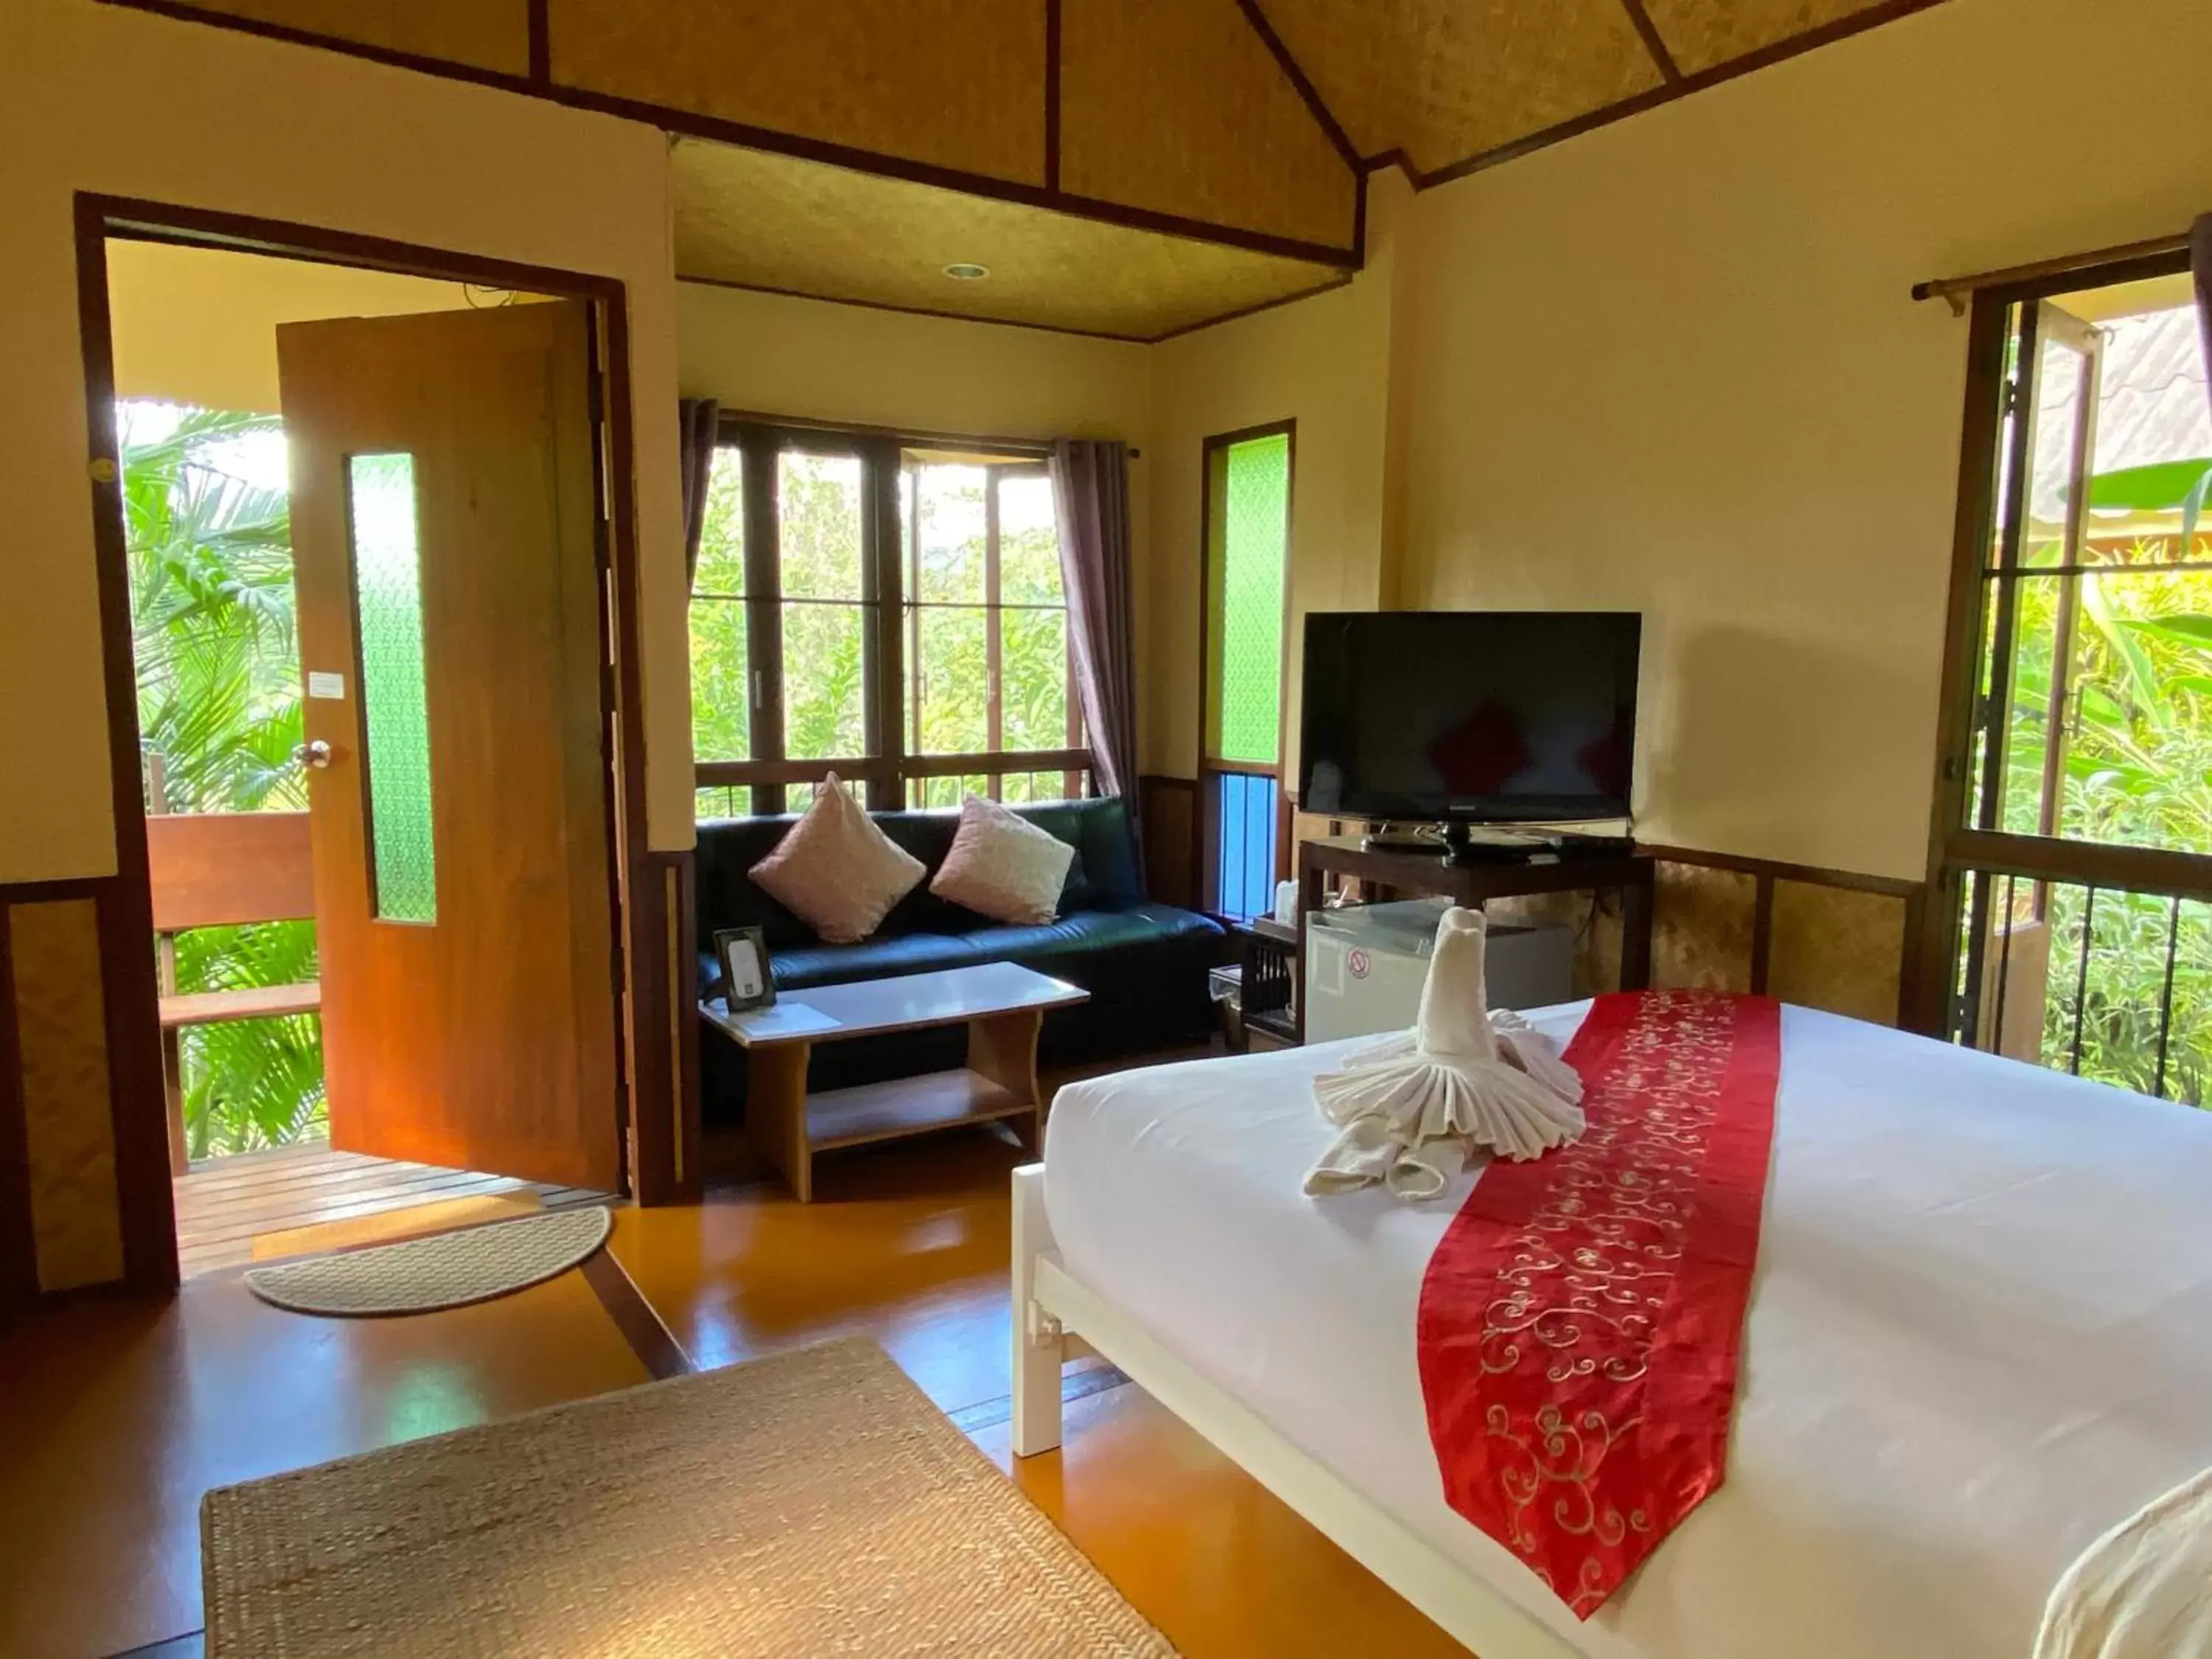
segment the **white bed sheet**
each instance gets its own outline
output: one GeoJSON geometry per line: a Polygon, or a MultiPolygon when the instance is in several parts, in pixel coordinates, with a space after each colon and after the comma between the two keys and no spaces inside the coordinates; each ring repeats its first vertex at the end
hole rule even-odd
{"type": "MultiPolygon", "coordinates": [[[[1726,1481],[1587,1624],[1576,1621],[1523,1565],[1443,1504],[1415,1367],[1415,1313],[1423,1269],[1472,1176],[1432,1206],[1397,1206],[1377,1191],[1311,1200],[1299,1182],[1329,1135],[1309,1085],[1352,1044],[1125,1072],[1062,1090],[1051,1113],[1045,1152],[1047,1208],[1066,1268],[1324,1465],[1597,1659],[2024,1659],[2057,1577],[2103,1531],[2212,1463],[2212,1115],[1799,1007],[1785,1008],[1775,1152],[1726,1481]]],[[[1587,1004],[1532,1017],[1564,1043],[1587,1004]]]]}

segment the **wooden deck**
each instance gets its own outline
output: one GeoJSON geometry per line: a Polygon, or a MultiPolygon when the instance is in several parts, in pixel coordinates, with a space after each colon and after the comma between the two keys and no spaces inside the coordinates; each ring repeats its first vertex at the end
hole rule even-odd
{"type": "Polygon", "coordinates": [[[545,1207],[606,1200],[606,1194],[335,1151],[319,1140],[197,1163],[174,1182],[181,1272],[185,1278],[249,1262],[255,1236],[457,1199],[536,1191],[545,1207]]]}

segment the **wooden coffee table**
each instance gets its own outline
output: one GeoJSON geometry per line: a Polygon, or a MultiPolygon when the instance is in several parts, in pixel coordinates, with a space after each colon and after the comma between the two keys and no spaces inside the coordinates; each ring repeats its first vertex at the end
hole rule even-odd
{"type": "Polygon", "coordinates": [[[811,1158],[822,1152],[910,1137],[953,1127],[1006,1120],[1034,1152],[1041,1144],[1044,1106],[1035,1064],[1043,1012],[1088,1001],[1087,991],[1012,963],[995,963],[792,992],[764,1011],[732,1015],[719,1000],[700,1002],[701,1015],[749,1052],[747,1111],[750,1135],[803,1203],[812,1199],[811,1158]],[[960,1068],[809,1095],[805,1087],[809,1060],[816,1043],[957,1024],[969,1026],[967,1065],[960,1068]]]}

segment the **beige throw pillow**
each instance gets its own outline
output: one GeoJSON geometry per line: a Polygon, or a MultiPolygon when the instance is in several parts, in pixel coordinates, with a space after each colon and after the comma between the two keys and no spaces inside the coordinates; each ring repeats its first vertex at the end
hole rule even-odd
{"type": "Polygon", "coordinates": [[[812,805],[775,848],[751,868],[750,878],[764,890],[805,921],[824,942],[835,945],[858,944],[872,933],[892,908],[922,879],[927,866],[889,839],[833,773],[817,787],[812,805]]]}
{"type": "Polygon", "coordinates": [[[1054,921],[1075,848],[999,804],[970,793],[965,798],[953,843],[930,889],[936,896],[995,920],[1013,924],[1042,924],[1054,921]]]}

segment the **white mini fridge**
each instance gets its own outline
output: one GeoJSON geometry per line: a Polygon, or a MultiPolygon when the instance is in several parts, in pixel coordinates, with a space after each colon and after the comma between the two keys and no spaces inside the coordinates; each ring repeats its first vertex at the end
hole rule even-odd
{"type": "MultiPolygon", "coordinates": [[[[1441,899],[1408,901],[1314,911],[1307,916],[1304,969],[1305,1041],[1309,1043],[1407,1030],[1415,1021],[1437,927],[1448,902],[1441,899]]],[[[1491,1007],[1522,1010],[1570,1001],[1574,939],[1569,927],[1492,925],[1488,931],[1485,974],[1491,1007]]]]}

